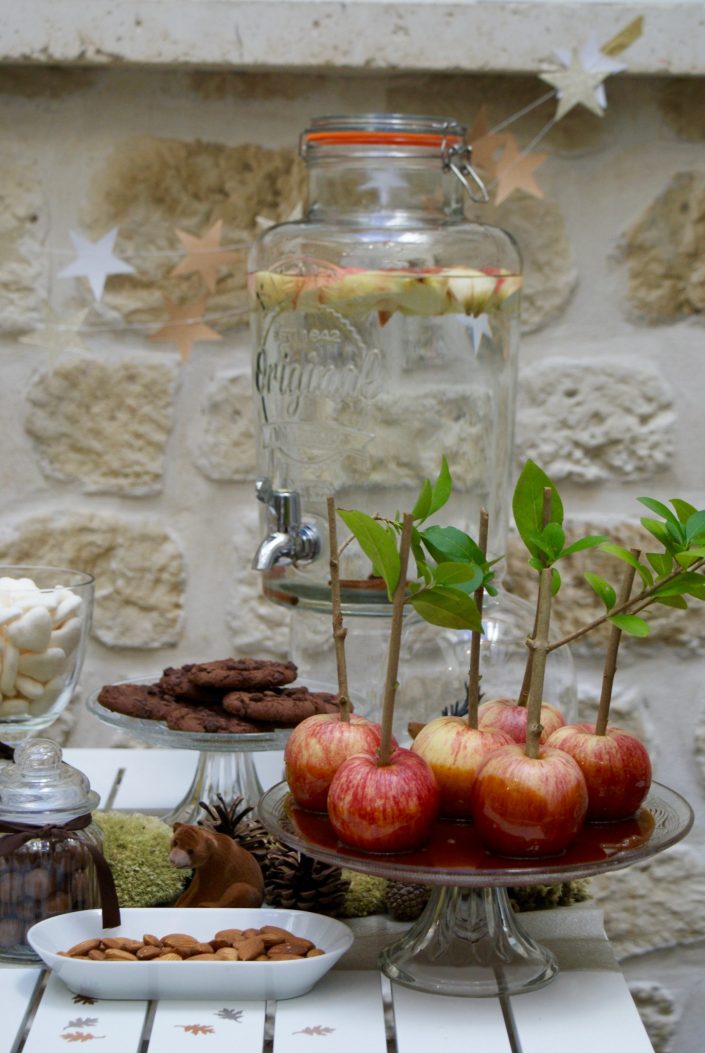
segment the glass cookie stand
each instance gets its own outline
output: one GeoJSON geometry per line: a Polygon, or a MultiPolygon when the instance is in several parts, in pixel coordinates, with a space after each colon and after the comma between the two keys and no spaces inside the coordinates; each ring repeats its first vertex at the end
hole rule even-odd
{"type": "MultiPolygon", "coordinates": [[[[147,743],[171,749],[199,750],[200,754],[192,782],[184,798],[167,814],[162,817],[169,825],[176,822],[195,823],[201,812],[200,801],[213,802],[219,793],[228,801],[240,796],[245,802],[254,806],[262,795],[262,788],[252,756],[256,752],[283,750],[290,733],[290,728],[243,734],[219,733],[201,733],[173,730],[161,721],[137,718],[109,710],[100,704],[96,692],[87,701],[87,710],[103,722],[147,743]]],[[[125,682],[135,684],[152,684],[160,680],[158,675],[151,678],[137,678],[125,682]]],[[[329,686],[306,680],[306,686],[313,691],[331,690],[329,686]]]]}
{"type": "Polygon", "coordinates": [[[258,806],[260,819],[270,832],[286,844],[322,861],[392,880],[433,885],[432,895],[422,915],[401,938],[384,950],[378,962],[383,973],[393,981],[419,991],[467,997],[499,997],[532,991],[549,983],[559,971],[554,953],[534,941],[523,929],[508,900],[508,887],[554,884],[616,870],[648,858],[678,842],[689,831],[694,817],[688,802],[670,788],[654,783],[640,812],[632,819],[604,824],[587,824],[574,844],[559,857],[531,860],[508,859],[492,855],[479,843],[472,824],[439,819],[428,843],[418,851],[396,855],[370,855],[339,843],[326,815],[305,812],[296,806],[284,782],[265,793],[258,806]]]}

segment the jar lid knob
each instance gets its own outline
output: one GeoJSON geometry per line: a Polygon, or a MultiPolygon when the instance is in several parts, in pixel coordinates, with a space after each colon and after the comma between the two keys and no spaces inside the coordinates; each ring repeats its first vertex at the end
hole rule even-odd
{"type": "Polygon", "coordinates": [[[14,763],[0,768],[0,814],[6,818],[23,818],[33,823],[56,819],[61,816],[65,818],[73,817],[93,810],[99,802],[99,795],[91,790],[88,778],[79,770],[63,761],[61,747],[51,739],[34,738],[25,741],[16,747],[14,763]]]}

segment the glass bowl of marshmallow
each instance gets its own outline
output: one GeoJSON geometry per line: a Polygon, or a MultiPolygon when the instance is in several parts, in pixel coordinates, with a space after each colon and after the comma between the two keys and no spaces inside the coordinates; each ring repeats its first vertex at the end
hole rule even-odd
{"type": "Polygon", "coordinates": [[[58,718],[70,701],[80,674],[91,623],[94,594],[94,580],[91,575],[76,570],[45,566],[0,566],[0,737],[10,741],[47,728],[58,718]]]}

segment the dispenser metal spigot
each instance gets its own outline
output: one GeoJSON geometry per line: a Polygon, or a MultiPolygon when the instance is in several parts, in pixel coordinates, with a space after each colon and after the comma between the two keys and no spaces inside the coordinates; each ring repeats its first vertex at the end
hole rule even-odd
{"type": "Polygon", "coordinates": [[[304,565],[313,561],[320,552],[320,537],[314,525],[301,522],[301,502],[299,492],[292,490],[274,490],[267,479],[256,481],[256,497],[267,507],[267,527],[269,532],[258,548],[253,561],[253,569],[264,572],[270,570],[277,564],[288,565],[293,564],[304,565]]]}

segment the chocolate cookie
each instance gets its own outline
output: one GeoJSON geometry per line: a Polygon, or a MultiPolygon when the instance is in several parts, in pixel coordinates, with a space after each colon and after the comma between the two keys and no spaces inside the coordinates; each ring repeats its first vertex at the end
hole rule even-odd
{"type": "Polygon", "coordinates": [[[168,667],[164,670],[158,686],[166,693],[181,701],[214,706],[219,706],[222,699],[223,692],[212,688],[197,685],[190,679],[188,671],[193,666],[186,666],[177,668],[168,667]]]}
{"type": "Polygon", "coordinates": [[[262,722],[254,723],[223,712],[214,712],[211,708],[179,702],[162,691],[158,685],[118,684],[103,687],[98,696],[99,703],[109,709],[133,717],[164,722],[170,729],[194,732],[245,734],[270,730],[270,726],[262,722]]]}
{"type": "Polygon", "coordinates": [[[223,691],[267,691],[292,683],[297,677],[297,668],[292,662],[261,660],[251,658],[227,659],[182,666],[188,680],[195,686],[223,691]]]}
{"type": "Polygon", "coordinates": [[[311,692],[304,687],[275,692],[230,692],[223,697],[223,708],[238,717],[253,721],[267,721],[281,727],[295,726],[307,717],[315,714],[339,712],[339,703],[335,695],[319,692],[311,692]]]}
{"type": "Polygon", "coordinates": [[[167,715],[175,704],[174,700],[165,694],[158,685],[126,684],[107,685],[102,688],[98,695],[99,704],[110,710],[129,716],[142,719],[165,720],[167,715]]]}

